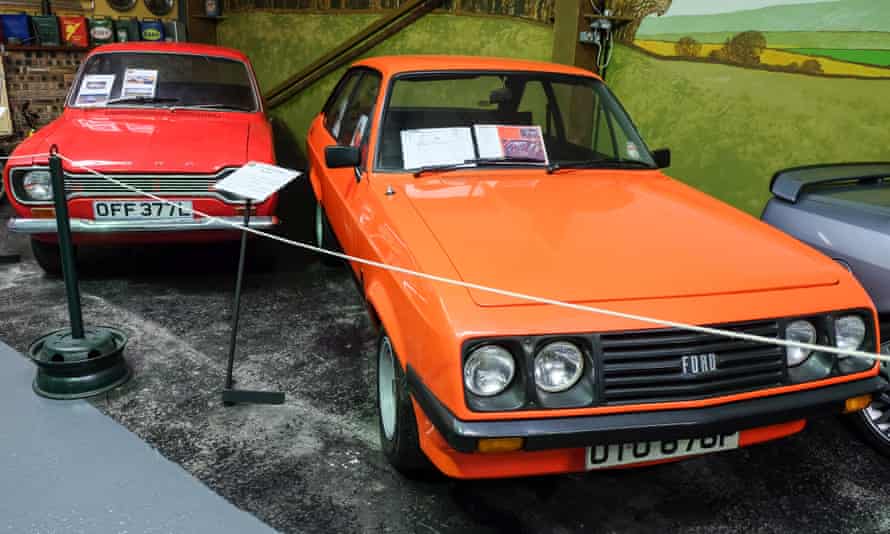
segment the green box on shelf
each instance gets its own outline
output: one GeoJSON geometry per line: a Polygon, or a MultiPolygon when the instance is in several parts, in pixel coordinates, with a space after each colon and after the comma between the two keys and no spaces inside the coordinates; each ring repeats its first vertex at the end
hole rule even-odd
{"type": "Polygon", "coordinates": [[[107,17],[93,17],[89,22],[90,40],[92,44],[97,45],[106,44],[115,42],[114,24],[112,19],[107,17]]]}
{"type": "Polygon", "coordinates": [[[45,46],[61,46],[62,42],[58,17],[51,15],[35,15],[31,17],[37,40],[39,44],[45,46]]]}

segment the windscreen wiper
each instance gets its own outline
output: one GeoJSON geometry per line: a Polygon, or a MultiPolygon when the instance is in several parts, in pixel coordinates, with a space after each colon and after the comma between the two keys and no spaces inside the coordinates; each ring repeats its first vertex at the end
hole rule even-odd
{"type": "Polygon", "coordinates": [[[252,108],[242,106],[223,104],[198,104],[196,105],[183,105],[170,107],[171,111],[182,110],[225,110],[251,112],[255,110],[252,108]]]}
{"type": "Polygon", "coordinates": [[[547,170],[549,174],[565,169],[596,169],[600,168],[611,169],[631,168],[652,169],[656,168],[652,165],[643,161],[633,160],[626,160],[614,158],[608,159],[572,161],[555,162],[550,164],[547,170]]]}
{"type": "Polygon", "coordinates": [[[115,104],[124,103],[149,104],[156,103],[167,103],[178,102],[179,98],[165,97],[155,97],[134,96],[130,97],[122,97],[109,100],[104,103],[106,106],[115,104]]]}
{"type": "Polygon", "coordinates": [[[517,164],[522,165],[541,165],[545,164],[541,160],[533,158],[517,158],[508,159],[494,158],[479,158],[466,160],[462,163],[426,166],[418,168],[414,172],[414,177],[418,177],[427,172],[443,172],[481,166],[508,166],[517,164]]]}

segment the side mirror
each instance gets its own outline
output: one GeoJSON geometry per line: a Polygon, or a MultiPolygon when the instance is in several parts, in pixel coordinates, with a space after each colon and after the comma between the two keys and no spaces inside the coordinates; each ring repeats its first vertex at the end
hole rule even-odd
{"type": "Polygon", "coordinates": [[[652,152],[653,158],[658,168],[661,169],[667,168],[671,166],[671,153],[670,149],[659,149],[652,152]]]}
{"type": "Polygon", "coordinates": [[[350,146],[333,145],[325,148],[325,162],[327,167],[332,168],[341,168],[356,167],[360,165],[361,156],[359,148],[350,146]]]}

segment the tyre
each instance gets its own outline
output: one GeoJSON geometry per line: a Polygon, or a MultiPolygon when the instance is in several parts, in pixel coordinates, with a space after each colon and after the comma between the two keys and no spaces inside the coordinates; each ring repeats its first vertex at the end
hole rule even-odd
{"type": "MultiPolygon", "coordinates": [[[[868,407],[861,411],[848,416],[849,421],[862,438],[884,456],[890,457],[890,386],[883,391],[875,394],[872,402],[868,407]]],[[[886,362],[882,367],[881,375],[886,379],[890,378],[890,366],[886,362]]]]}
{"type": "MultiPolygon", "coordinates": [[[[316,200],[315,221],[315,230],[316,246],[320,248],[337,252],[342,252],[342,249],[333,231],[328,218],[321,203],[316,200]]],[[[322,262],[327,265],[340,265],[342,261],[340,258],[324,254],[322,256],[322,262]]]]}
{"type": "Polygon", "coordinates": [[[430,474],[432,465],[420,449],[416,420],[412,402],[407,390],[407,381],[390,339],[384,330],[381,334],[377,344],[377,392],[378,424],[382,451],[387,460],[397,471],[410,478],[420,478],[430,474]]]}
{"type": "Polygon", "coordinates": [[[43,269],[46,274],[53,276],[61,276],[62,272],[59,244],[40,241],[32,238],[31,241],[31,248],[35,259],[39,266],[43,269]]]}

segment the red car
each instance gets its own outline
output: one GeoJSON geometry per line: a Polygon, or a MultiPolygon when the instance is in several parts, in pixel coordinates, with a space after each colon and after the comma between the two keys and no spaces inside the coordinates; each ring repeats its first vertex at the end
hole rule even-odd
{"type": "MultiPolygon", "coordinates": [[[[46,272],[59,273],[60,265],[47,153],[54,144],[64,158],[65,185],[75,244],[120,244],[228,240],[238,238],[238,233],[219,223],[191,214],[191,209],[241,223],[244,212],[243,200],[212,189],[216,182],[248,161],[275,162],[271,127],[266,117],[254,73],[247,57],[236,50],[198,44],[137,42],[100,46],[88,55],[78,73],[61,116],[19,145],[11,156],[40,155],[33,158],[13,159],[4,171],[3,183],[17,215],[8,222],[10,231],[30,234],[34,257],[46,272]],[[180,203],[178,209],[158,202],[90,173],[78,164],[112,177],[125,184],[180,203]]],[[[276,196],[256,206],[251,225],[259,229],[276,226],[276,196]]]]}

